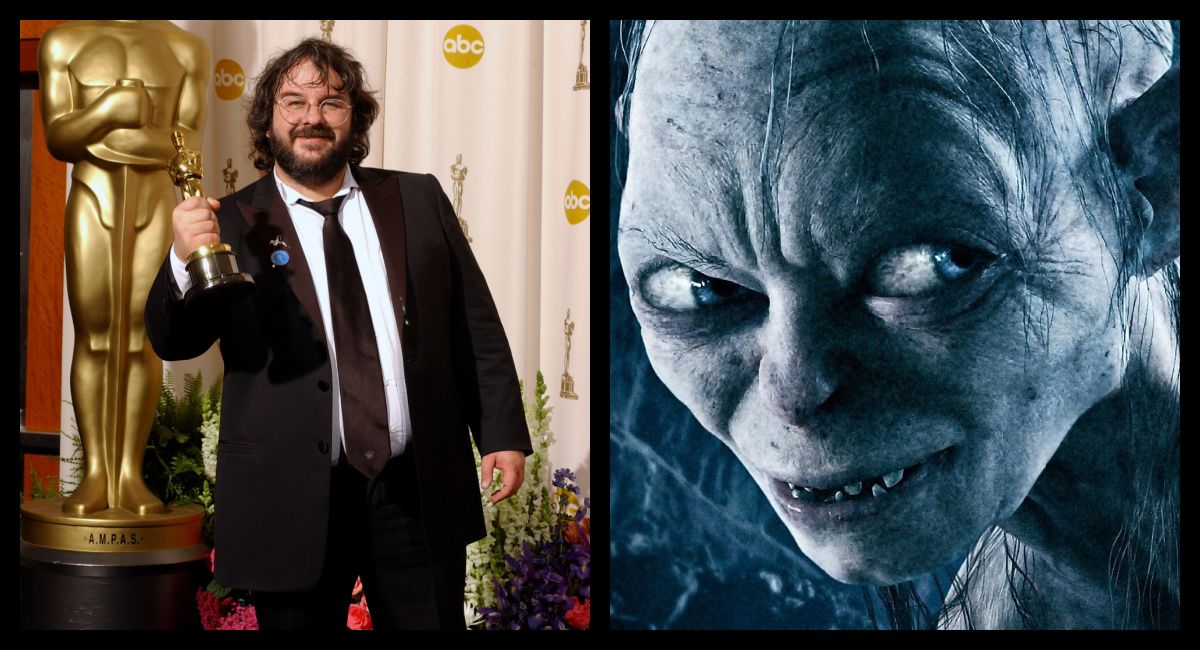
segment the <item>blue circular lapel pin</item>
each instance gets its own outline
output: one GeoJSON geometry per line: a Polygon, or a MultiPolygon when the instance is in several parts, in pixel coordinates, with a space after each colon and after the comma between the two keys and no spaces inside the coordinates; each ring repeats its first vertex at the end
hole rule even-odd
{"type": "Polygon", "coordinates": [[[274,249],[270,254],[270,260],[273,268],[286,265],[290,261],[290,256],[287,251],[288,245],[282,240],[282,236],[279,235],[269,243],[274,249]]]}

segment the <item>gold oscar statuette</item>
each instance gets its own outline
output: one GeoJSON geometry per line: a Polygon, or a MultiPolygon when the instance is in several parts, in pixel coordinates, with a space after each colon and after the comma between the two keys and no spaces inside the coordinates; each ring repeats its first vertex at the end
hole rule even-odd
{"type": "MultiPolygon", "coordinates": [[[[250,275],[240,271],[231,247],[226,242],[203,246],[191,253],[185,261],[192,285],[185,297],[190,307],[195,302],[207,302],[215,300],[233,300],[249,294],[255,286],[250,275]]],[[[196,196],[204,196],[200,183],[203,173],[203,164],[199,152],[186,147],[182,133],[174,130],[171,137],[176,153],[168,165],[168,171],[174,184],[180,187],[184,200],[196,196]]]]}

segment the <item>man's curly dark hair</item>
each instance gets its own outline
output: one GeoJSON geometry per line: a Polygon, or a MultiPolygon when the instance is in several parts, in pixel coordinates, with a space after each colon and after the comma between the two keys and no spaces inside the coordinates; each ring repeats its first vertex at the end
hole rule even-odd
{"type": "Polygon", "coordinates": [[[367,86],[363,67],[347,49],[319,38],[309,38],[267,62],[261,74],[256,78],[254,95],[251,100],[247,121],[251,136],[252,150],[250,157],[255,167],[260,170],[270,170],[275,162],[267,134],[272,128],[273,113],[276,107],[277,93],[285,77],[297,66],[305,62],[311,62],[320,74],[319,81],[324,82],[329,71],[335,72],[341,79],[342,84],[333,88],[346,93],[352,106],[350,164],[359,165],[369,152],[368,132],[379,112],[379,105],[374,96],[375,92],[367,86]]]}

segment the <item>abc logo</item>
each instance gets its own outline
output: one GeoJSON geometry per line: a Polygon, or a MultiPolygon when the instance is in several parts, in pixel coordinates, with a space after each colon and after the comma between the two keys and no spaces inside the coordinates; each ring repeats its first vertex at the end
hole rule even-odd
{"type": "Polygon", "coordinates": [[[580,223],[590,215],[590,190],[585,184],[577,180],[572,180],[567,189],[564,199],[564,207],[567,220],[572,225],[580,223]]]}
{"type": "Polygon", "coordinates": [[[462,24],[453,27],[447,32],[442,45],[445,58],[452,65],[461,69],[469,68],[477,64],[483,56],[485,46],[481,33],[470,25],[462,24]]]}
{"type": "Polygon", "coordinates": [[[215,94],[222,100],[232,100],[238,98],[243,92],[245,85],[245,76],[241,67],[237,62],[227,59],[222,59],[216,63],[214,79],[215,94]]]}

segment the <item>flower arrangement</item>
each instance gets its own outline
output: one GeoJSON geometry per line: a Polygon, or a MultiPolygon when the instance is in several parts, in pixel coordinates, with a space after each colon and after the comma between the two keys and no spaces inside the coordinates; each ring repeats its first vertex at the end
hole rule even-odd
{"type": "MultiPolygon", "coordinates": [[[[549,415],[552,409],[547,407],[546,386],[539,371],[533,401],[526,400],[525,385],[521,384],[522,399],[534,453],[527,461],[526,480],[521,489],[510,498],[497,504],[492,504],[487,494],[480,496],[488,536],[467,547],[466,596],[468,624],[482,625],[478,614],[483,608],[496,606],[497,602],[492,576],[509,576],[509,570],[504,558],[520,553],[522,540],[549,540],[555,522],[548,493],[548,449],[555,439],[549,428],[549,415]]],[[[475,448],[476,469],[480,469],[481,457],[475,448]]],[[[493,483],[498,487],[502,481],[498,479],[493,483]]]]}
{"type": "Polygon", "coordinates": [[[497,597],[497,607],[482,609],[486,629],[587,629],[590,625],[590,519],[587,514],[591,501],[587,499],[571,513],[571,503],[579,493],[574,474],[568,469],[555,470],[553,484],[556,489],[556,512],[561,521],[552,540],[535,544],[523,539],[521,555],[505,557],[511,576],[505,578],[493,577],[493,584],[497,597]]]}
{"type": "Polygon", "coordinates": [[[170,504],[200,504],[205,510],[201,531],[203,543],[212,546],[212,524],[215,508],[213,493],[216,477],[216,443],[219,431],[221,383],[220,376],[205,392],[201,373],[184,375],[184,395],[180,399],[175,396],[171,372],[167,371],[164,375],[162,388],[143,464],[143,472],[146,484],[152,492],[170,504]]]}
{"type": "MultiPolygon", "coordinates": [[[[255,608],[247,602],[248,593],[240,592],[236,595],[227,587],[222,586],[213,578],[206,589],[198,589],[196,598],[203,628],[207,630],[259,630],[255,608]]],[[[210,553],[208,566],[210,574],[214,571],[215,549],[210,553]]]]}
{"type": "MultiPolygon", "coordinates": [[[[146,484],[157,495],[172,504],[200,504],[205,512],[201,530],[202,541],[212,547],[212,524],[215,511],[213,496],[217,471],[216,449],[219,436],[221,381],[219,377],[205,392],[201,373],[184,375],[184,394],[181,399],[174,394],[172,374],[166,371],[143,467],[146,484]]],[[[248,592],[233,590],[210,578],[207,588],[197,589],[196,601],[203,629],[258,629],[257,617],[248,592]]],[[[208,568],[211,577],[216,549],[210,553],[208,568]]]]}
{"type": "MultiPolygon", "coordinates": [[[[517,494],[498,504],[492,504],[486,495],[481,496],[489,536],[468,547],[467,581],[465,615],[469,627],[495,629],[588,627],[590,611],[590,520],[587,515],[590,499],[579,504],[574,474],[566,469],[555,470],[552,481],[547,481],[549,471],[548,450],[555,440],[549,427],[551,408],[547,407],[547,390],[543,377],[539,371],[532,401],[526,401],[523,384],[522,394],[534,452],[530,459],[526,482],[517,494]]],[[[477,468],[481,459],[476,451],[477,468]]]]}

